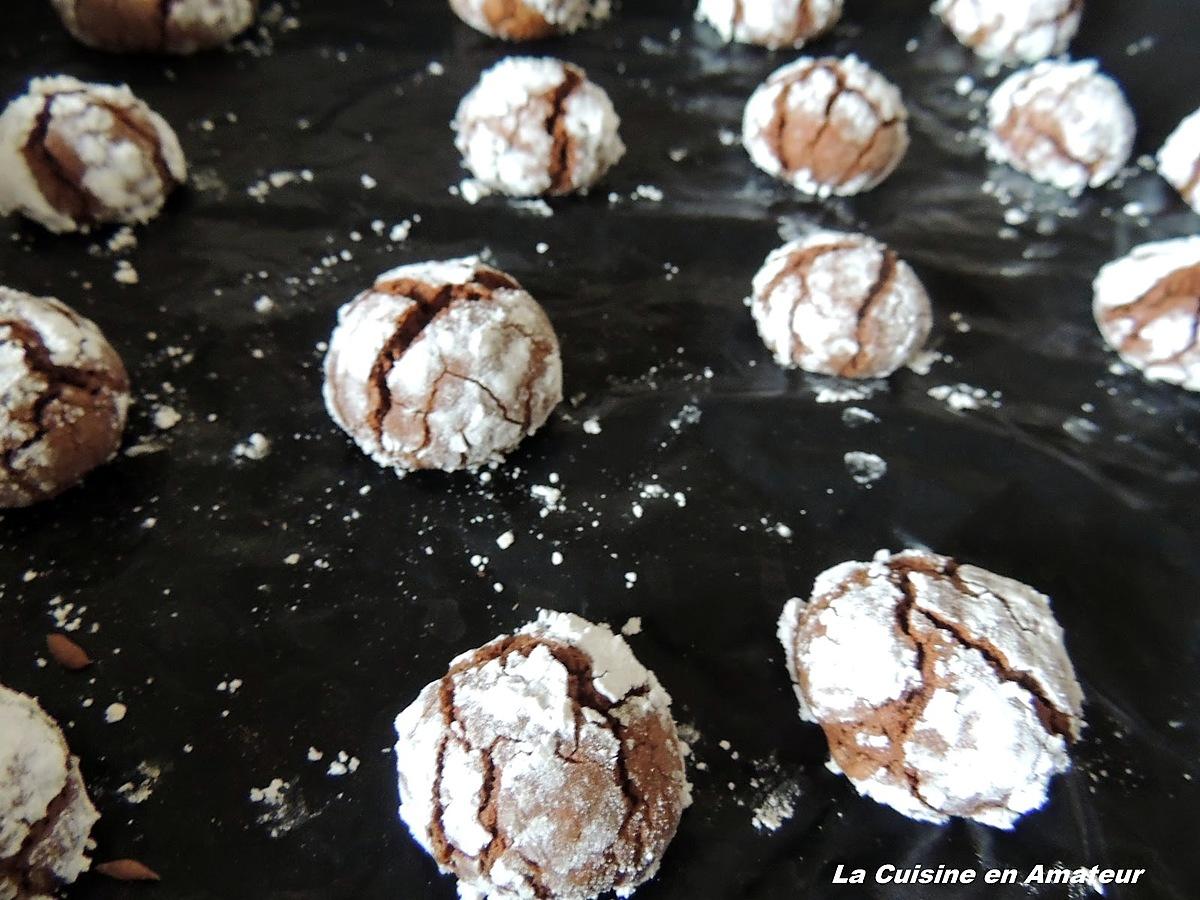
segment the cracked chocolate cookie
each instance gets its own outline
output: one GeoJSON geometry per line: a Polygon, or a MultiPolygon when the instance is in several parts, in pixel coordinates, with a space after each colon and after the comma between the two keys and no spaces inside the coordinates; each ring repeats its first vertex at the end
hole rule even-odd
{"type": "Polygon", "coordinates": [[[846,775],[860,793],[915,819],[940,823],[959,816],[1000,828],[1011,828],[1020,816],[1044,805],[1051,777],[1070,768],[1068,750],[1083,728],[1082,694],[1047,598],[1023,583],[925,551],[880,552],[871,563],[845,562],[818,575],[808,604],[793,598],[784,609],[778,628],[803,718],[823,727],[831,751],[830,768],[846,775]]]}
{"type": "Polygon", "coordinates": [[[88,797],[77,758],[71,755],[60,727],[32,698],[0,684],[0,888],[0,898],[7,900],[47,900],[89,868],[88,852],[91,828],[99,817],[88,797]]]}
{"type": "Polygon", "coordinates": [[[988,102],[989,131],[987,138],[987,154],[993,160],[1010,166],[1036,180],[1075,194],[1088,187],[1100,187],[1118,173],[1130,157],[1136,130],[1134,115],[1117,83],[1099,71],[1094,59],[1075,62],[1045,61],[1009,76],[994,92],[988,102]]]}
{"type": "Polygon", "coordinates": [[[512,196],[564,195],[592,187],[624,156],[625,148],[618,134],[620,121],[606,92],[589,80],[582,68],[551,58],[508,57],[484,72],[478,84],[462,99],[453,123],[457,147],[467,168],[485,187],[512,196]]]}
{"type": "Polygon", "coordinates": [[[771,49],[791,48],[800,49],[808,42],[833,28],[841,17],[844,0],[700,0],[696,13],[697,20],[708,22],[725,41],[754,44],[771,49]]]}
{"type": "Polygon", "coordinates": [[[682,747],[670,710],[670,698],[650,671],[640,664],[622,637],[574,615],[543,611],[534,623],[454,659],[446,676],[432,683],[395,719],[400,817],[442,871],[458,877],[460,897],[588,899],[612,890],[624,897],[655,874],[690,797],[682,747]]]}
{"type": "Polygon", "coordinates": [[[185,54],[220,46],[249,27],[257,14],[259,0],[52,0],[53,5],[71,35],[87,46],[112,52],[139,52],[185,54]]]}
{"type": "Polygon", "coordinates": [[[887,377],[923,347],[931,329],[932,313],[927,294],[913,270],[890,249],[866,235],[821,231],[773,250],[753,280],[750,307],[761,338],[779,364],[817,373],[856,378],[887,377]]]}
{"type": "Polygon", "coordinates": [[[122,361],[95,324],[55,299],[36,297],[0,286],[0,508],[27,506],[56,495],[79,482],[90,470],[112,458],[120,445],[129,403],[129,383],[122,361]]]}
{"type": "Polygon", "coordinates": [[[562,398],[561,358],[557,337],[541,306],[511,277],[472,258],[407,265],[380,275],[372,287],[341,307],[325,361],[324,401],[331,416],[375,462],[403,472],[422,469],[461,470],[500,460],[526,436],[535,433],[562,398]]]}
{"type": "Polygon", "coordinates": [[[1163,178],[1174,187],[1193,210],[1200,214],[1200,108],[1182,120],[1161,148],[1157,157],[1158,171],[1163,178]]]}
{"type": "Polygon", "coordinates": [[[908,148],[907,113],[898,88],[855,56],[840,58],[802,58],[775,71],[750,97],[743,116],[743,143],[753,162],[764,171],[808,194],[818,196],[859,194],[876,186],[895,170],[908,148]]]}
{"type": "Polygon", "coordinates": [[[591,19],[601,17],[607,9],[607,4],[596,3],[592,0],[450,0],[450,6],[462,21],[484,34],[510,41],[527,41],[574,33],[591,19]]]}
{"type": "Polygon", "coordinates": [[[55,232],[71,232],[99,223],[145,223],[159,213],[169,193],[187,177],[185,160],[177,138],[170,126],[126,87],[84,83],[66,75],[32,80],[26,93],[12,101],[0,116],[0,213],[19,212],[55,232]]]}
{"type": "Polygon", "coordinates": [[[936,0],[932,9],[961,43],[981,57],[1014,64],[1034,62],[1064,53],[1078,30],[1083,8],[1083,0],[936,0]]]}
{"type": "Polygon", "coordinates": [[[1140,245],[1126,256],[1102,267],[1094,283],[1094,316],[1104,340],[1129,364],[1142,371],[1147,378],[1178,385],[1193,391],[1200,391],[1200,235],[1140,245]]]}

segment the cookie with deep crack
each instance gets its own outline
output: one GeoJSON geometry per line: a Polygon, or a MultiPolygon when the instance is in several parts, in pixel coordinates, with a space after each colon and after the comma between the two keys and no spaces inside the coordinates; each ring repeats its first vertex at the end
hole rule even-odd
{"type": "Polygon", "coordinates": [[[96,325],[56,299],[36,297],[0,286],[0,508],[27,506],[56,495],[79,482],[89,471],[112,458],[120,445],[130,400],[128,378],[122,361],[96,325]]]}
{"type": "Polygon", "coordinates": [[[923,348],[930,332],[933,312],[926,291],[914,271],[889,248],[866,235],[820,231],[788,243],[772,251],[753,280],[750,307],[760,335],[778,364],[817,373],[856,378],[887,377],[923,348]]]}
{"type": "Polygon", "coordinates": [[[167,122],[125,87],[86,83],[66,75],[32,79],[26,93],[13,100],[0,116],[0,214],[19,212],[55,232],[71,232],[99,223],[144,224],[159,213],[171,191],[186,179],[186,163],[176,135],[167,122]]]}
{"type": "Polygon", "coordinates": [[[655,874],[690,797],[682,747],[670,710],[670,698],[650,671],[640,664],[622,637],[575,615],[543,611],[535,622],[454,659],[446,676],[432,683],[395,719],[400,817],[442,871],[458,877],[460,896],[512,900],[532,897],[585,900],[613,890],[624,897],[655,874]]]}
{"type": "Polygon", "coordinates": [[[958,816],[1004,829],[1045,803],[1050,779],[1070,768],[1068,749],[1083,730],[1082,694],[1047,597],[1023,583],[925,551],[880,552],[872,562],[847,562],[818,575],[809,601],[790,600],[777,626],[803,718],[821,725],[831,749],[830,768],[846,775],[860,792],[914,819],[941,823],[958,816]]]}
{"type": "Polygon", "coordinates": [[[1140,245],[1125,256],[1102,267],[1094,283],[1094,316],[1105,342],[1120,354],[1122,360],[1140,370],[1149,379],[1175,384],[1193,391],[1200,391],[1200,235],[1140,245]]]}
{"type": "Polygon", "coordinates": [[[932,10],[963,45],[970,48],[981,57],[1009,63],[1031,63],[1064,53],[1078,30],[1083,10],[1083,0],[935,0],[932,10]]]}
{"type": "Polygon", "coordinates": [[[51,0],[63,23],[72,36],[87,46],[112,52],[133,52],[187,54],[222,45],[248,28],[257,14],[260,0],[51,0]]]}
{"type": "Polygon", "coordinates": [[[608,8],[607,2],[592,0],[450,0],[450,7],[462,21],[484,34],[505,40],[517,42],[535,40],[573,33],[588,23],[590,19],[604,17],[608,8]]]}
{"type": "Polygon", "coordinates": [[[606,92],[590,80],[582,68],[551,58],[507,57],[483,73],[477,85],[462,99],[453,122],[457,145],[467,169],[487,188],[515,197],[558,196],[586,190],[598,182],[624,155],[625,147],[618,133],[620,121],[606,92]]]}
{"type": "Polygon", "coordinates": [[[71,754],[59,725],[30,697],[0,684],[0,890],[0,898],[7,900],[46,900],[90,867],[88,853],[91,828],[99,817],[87,794],[77,758],[71,754]]]}
{"type": "Polygon", "coordinates": [[[819,58],[803,57],[777,70],[755,90],[746,105],[743,118],[743,143],[756,167],[814,197],[853,195],[874,188],[890,175],[899,164],[908,149],[907,111],[899,90],[883,76],[853,55],[844,58],[832,57],[819,58]]]}
{"type": "Polygon", "coordinates": [[[1159,174],[1174,187],[1193,210],[1200,214],[1200,107],[1179,123],[1162,146],[1157,156],[1157,166],[1159,174]]]}
{"type": "Polygon", "coordinates": [[[372,287],[341,307],[325,361],[324,401],[331,416],[374,461],[402,473],[420,469],[461,470],[500,460],[524,438],[539,429],[562,398],[562,370],[558,339],[543,309],[515,279],[472,258],[405,265],[380,275],[372,287]]]}
{"type": "Polygon", "coordinates": [[[696,19],[710,24],[725,41],[754,44],[774,50],[785,48],[799,49],[812,40],[833,28],[841,17],[844,0],[700,0],[696,12],[696,19]]]}

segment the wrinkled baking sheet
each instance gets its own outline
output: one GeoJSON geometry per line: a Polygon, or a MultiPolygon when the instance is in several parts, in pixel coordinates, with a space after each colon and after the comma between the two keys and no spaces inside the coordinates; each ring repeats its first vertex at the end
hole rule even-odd
{"type": "MultiPolygon", "coordinates": [[[[1101,263],[1142,241],[1196,232],[1200,222],[1148,171],[1073,202],[987,164],[970,132],[991,78],[917,3],[849,1],[847,19],[819,50],[860,53],[899,83],[911,104],[913,148],[895,177],[865,197],[810,205],[755,171],[732,138],[749,91],[790,55],[719,46],[682,0],[631,1],[609,27],[536,48],[579,62],[614,96],[631,152],[601,191],[539,211],[492,198],[471,207],[447,190],[462,178],[447,125],[459,97],[505,49],[456,24],[440,0],[308,0],[238,51],[170,61],[103,56],[72,44],[42,2],[9,3],[0,42],[0,88],[10,96],[33,74],[64,71],[95,80],[126,80],[180,129],[194,180],[130,251],[110,252],[109,236],[55,238],[9,221],[0,248],[2,282],[60,296],[100,322],[129,364],[139,394],[123,457],[56,502],[0,518],[0,681],[36,695],[65,725],[102,812],[96,857],[137,856],[165,879],[137,896],[183,898],[449,898],[455,894],[396,821],[390,720],[454,655],[555,606],[614,623],[642,618],[633,646],[673,693],[680,721],[694,731],[696,801],[645,898],[932,897],[907,889],[836,889],[833,865],[1106,865],[1149,869],[1145,888],[1106,896],[1200,897],[1196,858],[1200,563],[1196,556],[1200,398],[1117,371],[1089,319],[1090,277],[1101,263]],[[773,633],[779,608],[831,563],[921,544],[1028,581],[1051,594],[1087,693],[1089,730],[1046,807],[1009,833],[969,825],[921,826],[861,798],[829,771],[820,731],[799,721],[773,633]],[[319,360],[338,305],[390,265],[488,249],[545,304],[563,340],[569,403],[489,481],[467,475],[396,478],[372,465],[332,425],[321,406],[319,360]],[[741,298],[763,256],[785,236],[818,225],[864,229],[890,243],[919,270],[935,302],[937,359],[925,375],[907,370],[849,400],[841,384],[777,370],[761,347],[741,298]],[[83,675],[41,664],[45,634],[62,622],[99,662],[83,675]],[[855,483],[843,460],[850,450],[879,455],[888,468],[870,487],[855,483]],[[768,794],[793,801],[794,815],[774,833],[751,825],[768,794]],[[266,459],[234,458],[233,447],[258,431],[272,443],[266,459]],[[277,779],[288,785],[278,806],[250,796],[277,779]],[[118,258],[141,276],[134,286],[113,280],[118,258]],[[357,771],[327,775],[340,750],[357,771]],[[128,706],[121,723],[104,723],[111,702],[128,706]]],[[[1077,54],[1098,54],[1125,85],[1142,122],[1138,153],[1150,152],[1200,99],[1200,5],[1090,0],[1077,54]]],[[[90,875],[72,897],[131,897],[129,890],[90,875]]],[[[1029,896],[981,886],[936,896],[1029,896]]]]}

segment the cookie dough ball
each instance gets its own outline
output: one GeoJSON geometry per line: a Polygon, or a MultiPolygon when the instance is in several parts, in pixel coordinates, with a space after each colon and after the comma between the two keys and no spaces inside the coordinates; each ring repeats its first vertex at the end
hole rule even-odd
{"type": "Polygon", "coordinates": [[[90,867],[87,855],[90,831],[99,817],[86,792],[77,758],[71,755],[61,729],[33,698],[0,685],[0,798],[0,898],[46,900],[90,867]]]}
{"type": "Polygon", "coordinates": [[[84,83],[68,76],[33,79],[27,93],[13,100],[0,116],[0,214],[17,211],[55,232],[71,232],[98,223],[145,223],[157,215],[170,192],[186,178],[185,160],[177,138],[170,126],[126,87],[84,83]]]}
{"type": "Polygon", "coordinates": [[[500,460],[526,436],[535,433],[562,398],[561,358],[557,337],[542,307],[511,277],[472,258],[407,265],[379,275],[372,287],[341,307],[325,361],[324,401],[331,416],[374,461],[402,473],[420,469],[461,470],[500,460]]]}
{"type": "Polygon", "coordinates": [[[1010,75],[994,92],[988,102],[989,133],[987,139],[988,157],[1010,166],[1036,180],[1075,194],[1087,187],[1100,187],[1118,173],[1130,157],[1136,130],[1134,115],[1117,83],[1099,71],[1095,60],[1077,62],[1047,61],[1010,75]]]}
{"type": "Polygon", "coordinates": [[[930,333],[932,316],[928,295],[912,269],[889,248],[865,235],[822,231],[783,245],[770,254],[752,282],[751,310],[762,340],[780,365],[801,368],[810,372],[856,378],[887,377],[923,347],[930,333]]]}
{"type": "Polygon", "coordinates": [[[961,43],[981,57],[1009,63],[1031,63],[1064,53],[1079,27],[1084,0],[936,0],[932,9],[961,43]]]}
{"type": "Polygon", "coordinates": [[[592,0],[450,0],[450,6],[462,21],[484,34],[510,41],[526,41],[573,33],[586,24],[595,11],[592,0]]]}
{"type": "Polygon", "coordinates": [[[1168,138],[1158,154],[1158,170],[1162,177],[1176,189],[1193,210],[1200,214],[1200,108],[1183,120],[1168,138]]]}
{"type": "Polygon", "coordinates": [[[57,300],[33,296],[0,286],[0,508],[27,506],[56,495],[79,482],[93,468],[113,458],[120,444],[129,405],[129,383],[122,361],[95,324],[57,300]]]}
{"type": "Polygon", "coordinates": [[[877,186],[896,168],[908,148],[907,112],[898,89],[865,63],[853,57],[802,58],[775,71],[752,95],[745,109],[743,121],[743,143],[753,162],[762,170],[805,193],[821,197],[854,195],[877,186]]]}
{"type": "Polygon", "coordinates": [[[51,0],[68,31],[79,41],[91,47],[112,52],[138,52],[187,54],[221,45],[248,28],[257,14],[259,0],[51,0]]]}
{"type": "Polygon", "coordinates": [[[554,58],[507,57],[485,72],[477,85],[461,101],[453,124],[457,147],[467,168],[486,188],[513,196],[565,195],[592,187],[622,158],[626,149],[618,134],[620,121],[606,92],[589,80],[582,69],[554,58]]]}
{"type": "Polygon", "coordinates": [[[790,48],[799,49],[806,43],[831,29],[841,17],[844,0],[700,0],[695,18],[709,23],[725,41],[755,44],[772,49],[790,48]]]}
{"type": "Polygon", "coordinates": [[[1104,340],[1129,364],[1142,371],[1147,378],[1175,384],[1194,391],[1200,390],[1200,235],[1141,245],[1126,256],[1102,267],[1094,283],[1094,316],[1104,340]]]}
{"type": "Polygon", "coordinates": [[[914,819],[941,823],[958,816],[1007,830],[1024,814],[1043,806],[1051,777],[1070,768],[1068,749],[1082,731],[1082,694],[1047,598],[1023,583],[925,551],[909,551],[891,555],[882,550],[872,562],[846,562],[817,577],[809,603],[793,598],[784,609],[778,631],[804,719],[820,724],[829,742],[832,769],[846,774],[859,792],[914,819]]]}
{"type": "Polygon", "coordinates": [[[654,875],[690,798],[681,745],[670,710],[670,698],[650,671],[639,663],[622,637],[574,615],[543,611],[534,623],[455,659],[444,677],[432,683],[395,719],[400,817],[443,872],[457,876],[462,897],[588,899],[612,891],[623,897],[654,875]]]}

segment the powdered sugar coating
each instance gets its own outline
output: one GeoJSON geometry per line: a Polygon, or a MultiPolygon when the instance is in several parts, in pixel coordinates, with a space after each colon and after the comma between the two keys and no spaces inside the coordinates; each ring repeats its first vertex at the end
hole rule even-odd
{"type": "Polygon", "coordinates": [[[809,603],[793,598],[785,607],[777,628],[804,719],[821,724],[830,742],[833,768],[845,773],[860,792],[919,820],[942,822],[957,816],[1008,829],[1020,816],[1044,804],[1050,779],[1071,766],[1066,746],[1079,737],[1083,724],[1081,691],[1047,598],[1025,584],[921,550],[892,554],[882,550],[871,563],[844,563],[818,575],[809,603]]]}
{"type": "Polygon", "coordinates": [[[1136,129],[1135,118],[1118,84],[1100,71],[1095,60],[1076,61],[1045,61],[1011,75],[995,90],[988,102],[989,131],[986,145],[990,159],[1009,165],[1036,180],[1073,193],[1105,184],[1126,164],[1132,150],[1136,129]]]}
{"type": "Polygon", "coordinates": [[[743,116],[743,143],[756,167],[802,191],[815,196],[852,195],[875,187],[893,172],[908,149],[907,111],[898,88],[854,55],[843,58],[801,58],[775,71],[749,98],[743,116]]]}
{"type": "Polygon", "coordinates": [[[1161,176],[1176,189],[1193,210],[1200,214],[1200,108],[1182,120],[1163,145],[1158,154],[1158,170],[1161,176]]]}
{"type": "Polygon", "coordinates": [[[1139,245],[1127,255],[1102,267],[1094,282],[1093,313],[1105,341],[1120,353],[1123,360],[1141,370],[1147,378],[1176,384],[1189,390],[1200,391],[1200,235],[1139,245]]]}
{"type": "Polygon", "coordinates": [[[0,685],[0,786],[0,897],[27,897],[30,890],[39,895],[55,893],[59,886],[71,883],[91,865],[86,853],[91,828],[100,817],[87,796],[76,757],[71,756],[63,735],[57,724],[45,713],[35,699],[0,685]],[[44,827],[41,835],[29,838],[44,827]]]}
{"type": "Polygon", "coordinates": [[[405,265],[378,276],[374,286],[340,308],[325,363],[324,398],[331,417],[377,462],[401,473],[415,469],[453,470],[476,467],[499,459],[542,425],[562,397],[561,361],[557,337],[541,306],[512,279],[473,258],[405,265]]]}
{"type": "Polygon", "coordinates": [[[494,0],[450,0],[451,9],[467,24],[484,34],[509,40],[524,40],[544,37],[554,34],[571,34],[585,25],[596,14],[594,0],[508,0],[501,2],[494,0]]]}
{"type": "Polygon", "coordinates": [[[752,282],[751,311],[761,337],[779,365],[799,367],[811,372],[861,378],[884,377],[892,373],[923,347],[931,328],[932,314],[928,296],[913,270],[884,245],[865,235],[820,231],[788,243],[771,252],[752,282]]]}
{"type": "Polygon", "coordinates": [[[134,224],[150,221],[161,209],[169,192],[186,178],[186,164],[177,137],[169,125],[125,87],[87,83],[63,75],[31,80],[28,91],[11,102],[0,117],[0,213],[20,212],[54,232],[70,232],[92,223],[111,222],[134,224]]]}
{"type": "Polygon", "coordinates": [[[696,12],[696,20],[708,22],[725,41],[755,44],[772,49],[788,47],[799,50],[807,42],[832,28],[842,16],[843,0],[700,0],[696,12]]]}
{"type": "Polygon", "coordinates": [[[513,196],[561,195],[585,189],[595,184],[624,155],[625,147],[618,134],[620,121],[605,90],[588,80],[584,70],[552,58],[508,57],[483,73],[478,84],[460,102],[453,125],[464,164],[478,180],[491,189],[513,196]]]}
{"type": "Polygon", "coordinates": [[[690,797],[681,746],[670,711],[670,699],[653,674],[640,665],[621,636],[574,615],[543,611],[534,623],[455,659],[446,677],[431,684],[396,718],[396,747],[401,819],[442,870],[458,876],[460,896],[497,898],[590,898],[612,889],[623,897],[654,874],[690,797]]]}
{"type": "Polygon", "coordinates": [[[186,54],[221,45],[250,26],[259,6],[258,0],[163,0],[153,3],[115,5],[107,0],[51,0],[68,31],[78,40],[89,46],[111,51],[158,52],[186,54]]]}
{"type": "Polygon", "coordinates": [[[981,57],[1011,63],[1030,63],[1063,53],[1078,30],[1083,8],[1083,0],[936,0],[932,8],[961,43],[971,48],[981,57]]]}

